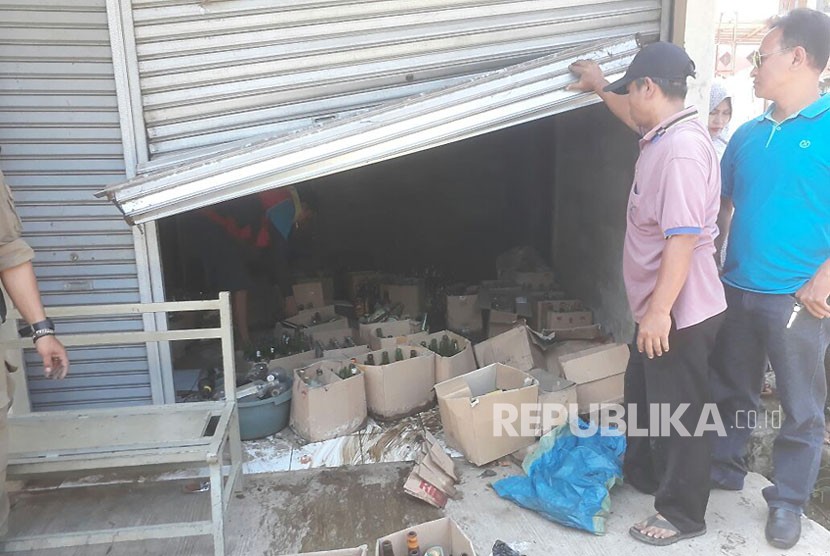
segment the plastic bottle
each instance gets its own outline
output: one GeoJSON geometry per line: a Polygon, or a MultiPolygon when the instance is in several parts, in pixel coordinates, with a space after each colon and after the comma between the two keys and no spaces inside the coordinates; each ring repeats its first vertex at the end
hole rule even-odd
{"type": "Polygon", "coordinates": [[[407,533],[407,545],[408,555],[413,556],[420,556],[420,548],[418,539],[416,531],[411,531],[407,533]]]}

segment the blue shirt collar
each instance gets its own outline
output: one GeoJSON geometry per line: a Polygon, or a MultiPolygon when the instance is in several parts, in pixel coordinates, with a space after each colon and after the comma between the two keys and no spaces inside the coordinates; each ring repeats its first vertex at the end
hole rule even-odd
{"type": "MultiPolygon", "coordinates": [[[[822,94],[820,98],[797,113],[792,115],[788,119],[794,119],[799,116],[803,116],[811,119],[819,116],[828,110],[830,110],[830,94],[822,94]]],[[[774,111],[776,106],[774,102],[763,114],[756,118],[756,121],[760,122],[766,120],[774,121],[771,115],[774,111]]]]}

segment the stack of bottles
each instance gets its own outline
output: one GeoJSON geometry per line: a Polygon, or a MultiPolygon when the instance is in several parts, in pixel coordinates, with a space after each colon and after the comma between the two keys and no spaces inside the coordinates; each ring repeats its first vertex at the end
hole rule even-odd
{"type": "Polygon", "coordinates": [[[332,337],[325,346],[321,341],[314,341],[315,358],[323,358],[325,349],[332,350],[355,347],[356,345],[352,337],[350,336],[345,336],[342,342],[332,337]]]}
{"type": "MultiPolygon", "coordinates": [[[[377,363],[373,353],[368,354],[363,364],[374,366],[379,364],[382,365],[389,365],[391,362],[389,351],[384,350],[381,355],[381,359],[380,363],[377,363]]],[[[394,361],[397,362],[405,360],[403,350],[401,347],[395,349],[394,354],[394,361]]],[[[410,348],[409,358],[418,357],[418,351],[410,348]]]]}
{"type": "Polygon", "coordinates": [[[439,342],[436,338],[430,340],[429,344],[425,341],[421,341],[421,346],[430,350],[443,357],[451,357],[460,353],[462,349],[456,339],[451,340],[447,334],[444,334],[439,342]]]}

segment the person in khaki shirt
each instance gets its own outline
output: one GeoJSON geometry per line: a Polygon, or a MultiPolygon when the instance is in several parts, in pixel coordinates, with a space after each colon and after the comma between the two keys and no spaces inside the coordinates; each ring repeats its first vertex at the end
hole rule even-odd
{"type": "MultiPolygon", "coordinates": [[[[22,226],[15,209],[11,192],[0,171],[0,280],[19,313],[29,324],[28,331],[32,336],[35,348],[43,361],[44,373],[47,378],[60,379],[65,377],[70,367],[65,348],[56,337],[53,323],[47,318],[41,300],[32,264],[34,252],[21,237],[22,226]]],[[[12,401],[12,382],[9,372],[14,370],[8,363],[0,367],[0,417],[0,536],[5,535],[8,523],[9,501],[5,488],[6,470],[8,459],[8,442],[7,413],[12,401]]],[[[5,320],[5,305],[0,316],[5,320]]]]}

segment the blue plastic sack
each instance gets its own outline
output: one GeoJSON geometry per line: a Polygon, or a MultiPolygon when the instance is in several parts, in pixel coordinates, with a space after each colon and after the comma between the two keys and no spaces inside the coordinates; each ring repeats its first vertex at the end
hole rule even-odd
{"type": "MultiPolygon", "coordinates": [[[[526,458],[523,467],[528,475],[505,478],[492,485],[500,497],[510,500],[525,508],[536,511],[548,519],[567,526],[585,530],[598,535],[605,534],[605,521],[610,509],[610,490],[618,483],[622,483],[622,458],[625,451],[625,437],[616,431],[609,435],[607,429],[603,431],[598,430],[589,436],[581,437],[573,434],[567,422],[543,437],[537,450],[526,458]]],[[[589,425],[579,420],[579,428],[583,431],[589,431],[589,425]]]]}

